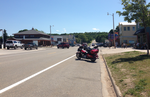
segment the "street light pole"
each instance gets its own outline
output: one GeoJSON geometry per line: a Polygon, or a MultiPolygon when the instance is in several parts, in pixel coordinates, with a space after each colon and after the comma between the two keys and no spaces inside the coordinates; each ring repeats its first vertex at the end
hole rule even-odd
{"type": "Polygon", "coordinates": [[[114,13],[112,14],[113,18],[113,28],[114,40],[114,48],[116,48],[115,40],[115,36],[114,25],[114,13]]]}
{"type": "MultiPolygon", "coordinates": [[[[50,42],[51,40],[51,24],[50,26],[50,42]]],[[[52,43],[51,41],[51,45],[52,47],[52,43]]]]}
{"type": "Polygon", "coordinates": [[[3,32],[4,32],[1,28],[0,31],[2,31],[2,39],[3,37],[2,41],[2,45],[1,45],[3,50],[4,46],[4,36],[3,32]]]}
{"type": "MultiPolygon", "coordinates": [[[[114,48],[116,48],[115,41],[115,37],[114,24],[114,13],[112,14],[113,20],[113,29],[114,41],[114,48]]],[[[109,13],[106,14],[109,15],[109,13]]]]}
{"type": "MultiPolygon", "coordinates": [[[[50,27],[50,35],[51,47],[52,45],[52,40],[51,37],[52,39],[51,34],[51,24],[50,27]]],[[[54,25],[53,24],[53,26],[54,26],[54,25]]]]}

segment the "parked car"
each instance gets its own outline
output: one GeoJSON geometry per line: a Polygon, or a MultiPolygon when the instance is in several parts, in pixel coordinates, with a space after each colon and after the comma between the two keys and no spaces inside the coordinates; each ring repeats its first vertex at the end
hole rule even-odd
{"type": "Polygon", "coordinates": [[[97,46],[101,47],[102,45],[103,47],[103,43],[98,43],[97,46]]]}
{"type": "Polygon", "coordinates": [[[88,45],[86,44],[88,43],[83,43],[82,45],[83,47],[88,45]]]}
{"type": "Polygon", "coordinates": [[[104,43],[103,47],[107,47],[109,45],[106,43],[104,43]]]}
{"type": "Polygon", "coordinates": [[[92,46],[95,46],[95,43],[92,43],[92,46]]]}
{"type": "Polygon", "coordinates": [[[63,43],[65,42],[58,44],[57,46],[58,50],[60,48],[69,48],[70,47],[69,43],[63,43]]]}
{"type": "Polygon", "coordinates": [[[15,49],[19,47],[22,49],[24,44],[23,45],[20,41],[12,40],[8,40],[7,42],[6,40],[5,46],[8,48],[6,49],[13,48],[15,49]]]}
{"type": "Polygon", "coordinates": [[[77,46],[81,46],[81,44],[77,44],[77,46]]]}
{"type": "Polygon", "coordinates": [[[34,47],[34,49],[38,49],[38,46],[34,43],[28,43],[24,45],[24,49],[27,50],[28,49],[32,50],[34,47]]]}

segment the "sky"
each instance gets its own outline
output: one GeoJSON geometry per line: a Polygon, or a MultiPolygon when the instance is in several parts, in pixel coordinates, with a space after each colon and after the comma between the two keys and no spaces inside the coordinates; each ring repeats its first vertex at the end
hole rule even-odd
{"type": "MultiPolygon", "coordinates": [[[[12,35],[20,30],[26,29],[31,30],[33,26],[33,28],[44,31],[46,33],[50,33],[50,25],[52,26],[51,29],[51,33],[55,33],[59,34],[66,33],[71,33],[78,32],[76,33],[82,32],[80,33],[89,32],[109,32],[112,28],[113,30],[113,19],[112,15],[107,15],[107,13],[112,14],[114,13],[114,23],[115,29],[119,22],[125,22],[124,17],[120,16],[115,12],[118,11],[122,11],[123,6],[121,4],[121,0],[0,0],[1,3],[0,8],[0,13],[1,11],[0,18],[0,29],[6,29],[8,35],[12,35]]],[[[0,33],[1,37],[2,33],[0,33]]]]}

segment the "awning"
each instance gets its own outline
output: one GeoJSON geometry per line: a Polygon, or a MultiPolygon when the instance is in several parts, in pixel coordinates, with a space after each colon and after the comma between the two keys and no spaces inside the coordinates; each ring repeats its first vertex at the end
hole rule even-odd
{"type": "Polygon", "coordinates": [[[145,33],[145,29],[143,28],[138,30],[132,35],[144,34],[145,33]]]}

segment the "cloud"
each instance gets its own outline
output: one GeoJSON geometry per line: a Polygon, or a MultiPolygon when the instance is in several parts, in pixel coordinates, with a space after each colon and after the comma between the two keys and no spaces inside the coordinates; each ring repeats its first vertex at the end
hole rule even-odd
{"type": "Polygon", "coordinates": [[[94,28],[91,29],[95,30],[99,30],[100,29],[94,28]]]}
{"type": "Polygon", "coordinates": [[[64,32],[66,32],[66,30],[67,29],[63,28],[64,32]]]}
{"type": "Polygon", "coordinates": [[[59,30],[55,30],[58,32],[59,32],[59,30]]]}

